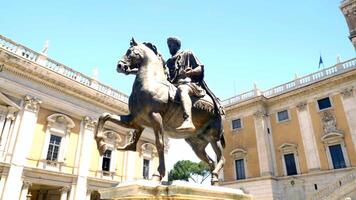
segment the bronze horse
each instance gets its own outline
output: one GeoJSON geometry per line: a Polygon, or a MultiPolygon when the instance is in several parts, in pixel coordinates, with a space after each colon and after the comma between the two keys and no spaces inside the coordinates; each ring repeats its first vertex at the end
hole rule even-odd
{"type": "Polygon", "coordinates": [[[183,110],[180,104],[174,101],[170,97],[173,85],[167,81],[167,77],[164,67],[164,62],[161,56],[157,51],[156,47],[150,43],[137,43],[133,38],[126,54],[118,61],[117,70],[119,73],[132,74],[136,75],[131,94],[129,98],[129,114],[120,116],[108,113],[104,113],[99,119],[97,127],[95,131],[95,136],[100,154],[105,152],[106,146],[103,140],[102,133],[105,121],[109,121],[127,128],[134,129],[130,142],[123,147],[118,148],[118,150],[130,150],[135,151],[137,142],[144,128],[149,127],[153,129],[155,136],[155,141],[159,159],[158,173],[153,174],[153,179],[160,180],[164,177],[166,172],[164,158],[164,143],[163,137],[167,135],[172,138],[183,138],[191,147],[198,157],[209,165],[212,176],[211,183],[215,186],[218,182],[218,174],[224,164],[225,160],[222,154],[222,149],[225,145],[222,124],[223,117],[215,111],[209,111],[193,107],[192,114],[193,122],[196,128],[196,132],[177,132],[176,128],[180,126],[183,120],[183,110]],[[217,164],[206,153],[205,148],[210,143],[217,157],[217,164]]]}

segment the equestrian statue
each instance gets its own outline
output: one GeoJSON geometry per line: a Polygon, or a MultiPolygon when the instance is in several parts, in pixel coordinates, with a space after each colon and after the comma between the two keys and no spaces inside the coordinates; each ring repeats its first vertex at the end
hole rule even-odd
{"type": "Polygon", "coordinates": [[[107,113],[102,114],[99,118],[97,126],[95,130],[95,137],[100,155],[106,151],[106,146],[103,135],[103,130],[105,122],[109,121],[126,128],[133,129],[133,133],[128,143],[123,147],[118,147],[117,150],[125,150],[136,151],[136,145],[145,127],[153,128],[155,136],[155,143],[159,159],[159,165],[157,171],[153,176],[152,179],[161,181],[166,173],[164,158],[164,137],[183,139],[189,144],[195,153],[200,159],[208,164],[212,175],[211,182],[213,186],[218,184],[218,174],[225,162],[222,151],[225,146],[223,127],[223,123],[225,116],[223,108],[219,101],[207,86],[204,80],[204,67],[197,58],[191,51],[180,51],[181,43],[179,39],[171,37],[166,40],[172,57],[165,62],[161,55],[153,44],[149,43],[138,43],[132,38],[129,48],[124,56],[118,61],[117,68],[117,72],[127,74],[132,74],[136,76],[128,102],[129,110],[129,115],[118,115],[107,113]],[[217,159],[216,163],[208,155],[205,150],[208,144],[211,144],[217,159]]]}

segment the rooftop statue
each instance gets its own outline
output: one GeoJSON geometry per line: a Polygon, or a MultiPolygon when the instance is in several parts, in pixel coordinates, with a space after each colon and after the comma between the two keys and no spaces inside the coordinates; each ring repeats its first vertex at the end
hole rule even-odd
{"type": "Polygon", "coordinates": [[[164,147],[163,138],[167,136],[173,138],[184,138],[199,158],[210,166],[212,176],[211,183],[215,186],[218,182],[218,173],[222,169],[225,160],[222,154],[222,149],[225,145],[223,130],[224,111],[218,100],[204,82],[204,67],[193,53],[189,51],[180,51],[180,46],[181,42],[176,38],[168,38],[167,43],[172,57],[167,60],[166,64],[154,45],[150,43],[137,43],[133,38],[130,43],[130,47],[122,58],[118,61],[117,70],[120,73],[136,75],[131,94],[129,98],[129,114],[120,116],[108,113],[104,113],[99,119],[97,127],[95,130],[95,137],[99,151],[102,155],[107,149],[103,139],[103,128],[106,120],[127,128],[134,129],[133,135],[128,143],[123,147],[119,147],[118,150],[127,150],[136,151],[136,145],[144,127],[151,127],[155,133],[156,146],[159,158],[159,165],[157,171],[153,176],[153,180],[160,180],[164,177],[166,172],[164,158],[164,147]],[[208,156],[204,148],[210,143],[217,157],[217,164],[208,156]]]}

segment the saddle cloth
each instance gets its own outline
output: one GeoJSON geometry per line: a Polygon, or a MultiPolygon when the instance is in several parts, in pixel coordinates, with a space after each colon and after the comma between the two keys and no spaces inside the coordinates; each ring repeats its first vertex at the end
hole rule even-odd
{"type": "MultiPolygon", "coordinates": [[[[212,99],[209,95],[205,94],[203,97],[191,96],[190,95],[192,102],[192,106],[195,108],[213,113],[214,111],[214,104],[212,99]]],[[[177,89],[173,84],[170,84],[169,87],[169,97],[171,101],[181,104],[181,101],[178,94],[177,89]]]]}

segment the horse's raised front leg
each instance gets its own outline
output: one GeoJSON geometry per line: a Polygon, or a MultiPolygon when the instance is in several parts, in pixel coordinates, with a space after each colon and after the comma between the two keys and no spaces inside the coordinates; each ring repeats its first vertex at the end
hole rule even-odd
{"type": "Polygon", "coordinates": [[[158,153],[159,159],[159,165],[157,170],[159,174],[155,173],[155,175],[154,173],[152,179],[160,182],[165,175],[166,171],[165,167],[164,154],[164,143],[162,118],[160,114],[158,113],[151,113],[150,117],[151,117],[152,128],[153,128],[155,135],[156,148],[158,153]]]}
{"type": "Polygon", "coordinates": [[[133,131],[131,136],[127,144],[124,145],[126,146],[121,147],[117,147],[117,150],[128,151],[136,151],[137,143],[144,129],[141,127],[139,127],[133,131]]]}
{"type": "MultiPolygon", "coordinates": [[[[105,122],[108,121],[112,122],[120,126],[127,128],[135,129],[136,127],[133,125],[132,120],[133,122],[133,117],[130,115],[124,115],[120,116],[108,113],[103,113],[99,118],[98,123],[94,131],[94,133],[95,139],[97,143],[97,147],[100,155],[103,155],[107,148],[105,143],[104,140],[103,130],[105,122]]],[[[137,139],[138,140],[139,136],[137,139]]]]}

